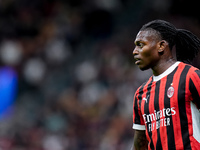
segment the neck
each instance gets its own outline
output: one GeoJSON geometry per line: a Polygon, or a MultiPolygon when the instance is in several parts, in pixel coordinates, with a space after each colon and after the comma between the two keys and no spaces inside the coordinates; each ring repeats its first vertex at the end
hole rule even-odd
{"type": "Polygon", "coordinates": [[[169,59],[158,63],[157,65],[152,68],[153,74],[155,76],[157,76],[164,72],[166,70],[172,65],[176,62],[176,61],[173,57],[169,59]]]}

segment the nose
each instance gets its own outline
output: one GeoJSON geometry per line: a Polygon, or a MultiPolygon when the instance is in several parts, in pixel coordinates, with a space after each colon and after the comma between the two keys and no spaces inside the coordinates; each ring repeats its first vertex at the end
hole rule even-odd
{"type": "Polygon", "coordinates": [[[136,46],[133,51],[133,54],[134,56],[138,54],[138,50],[136,46]]]}

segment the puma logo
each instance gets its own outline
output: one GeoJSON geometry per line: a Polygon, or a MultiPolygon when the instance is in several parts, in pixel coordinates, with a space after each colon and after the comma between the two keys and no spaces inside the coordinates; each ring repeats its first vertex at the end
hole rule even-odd
{"type": "Polygon", "coordinates": [[[149,96],[148,94],[147,97],[143,97],[142,101],[143,100],[147,101],[145,102],[147,103],[149,96]]]}

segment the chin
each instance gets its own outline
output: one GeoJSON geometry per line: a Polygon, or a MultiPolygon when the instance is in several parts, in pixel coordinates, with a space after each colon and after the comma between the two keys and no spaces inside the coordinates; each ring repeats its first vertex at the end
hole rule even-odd
{"type": "Polygon", "coordinates": [[[149,67],[145,66],[139,66],[140,70],[144,71],[149,69],[149,67]]]}

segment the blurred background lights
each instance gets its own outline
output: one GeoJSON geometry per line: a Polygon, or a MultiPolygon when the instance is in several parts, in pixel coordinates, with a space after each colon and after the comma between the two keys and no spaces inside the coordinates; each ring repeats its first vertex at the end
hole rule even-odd
{"type": "Polygon", "coordinates": [[[8,40],[10,41],[3,41],[2,45],[1,43],[0,52],[0,58],[2,61],[4,63],[8,65],[15,65],[19,63],[20,63],[22,56],[22,48],[20,44],[14,41],[8,40]]]}
{"type": "Polygon", "coordinates": [[[42,80],[44,78],[46,67],[44,63],[41,59],[35,58],[31,59],[26,63],[24,70],[24,76],[28,83],[29,82],[33,84],[39,84],[42,80]]]}
{"type": "Polygon", "coordinates": [[[69,44],[62,40],[53,40],[51,41],[47,44],[47,45],[45,49],[45,53],[47,60],[50,64],[54,64],[54,65],[62,63],[67,60],[70,55],[71,51],[71,46],[70,48],[69,44]]]}
{"type": "Polygon", "coordinates": [[[97,66],[93,63],[89,61],[86,61],[81,63],[76,67],[75,74],[76,76],[79,81],[85,83],[93,80],[97,77],[98,73],[98,71],[97,66]]]}
{"type": "Polygon", "coordinates": [[[14,101],[17,95],[16,94],[16,93],[18,89],[17,84],[18,86],[17,76],[16,72],[11,68],[7,67],[1,67],[0,70],[0,119],[4,114],[4,113],[10,109],[13,104],[14,101]]]}

